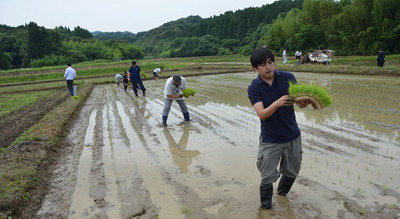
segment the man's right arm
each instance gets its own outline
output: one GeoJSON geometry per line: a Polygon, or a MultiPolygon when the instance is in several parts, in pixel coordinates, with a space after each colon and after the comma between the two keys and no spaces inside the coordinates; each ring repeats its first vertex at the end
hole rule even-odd
{"type": "Polygon", "coordinates": [[[261,120],[264,120],[272,116],[279,107],[281,107],[286,106],[290,101],[291,103],[292,99],[289,95],[285,95],[275,101],[270,105],[266,108],[264,108],[264,106],[263,102],[258,102],[253,105],[253,107],[261,120]]]}

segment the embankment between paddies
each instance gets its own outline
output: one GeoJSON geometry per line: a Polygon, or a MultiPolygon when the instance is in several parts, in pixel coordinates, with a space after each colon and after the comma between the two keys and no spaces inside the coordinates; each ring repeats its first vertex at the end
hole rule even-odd
{"type": "Polygon", "coordinates": [[[0,218],[6,218],[11,215],[17,215],[25,204],[31,200],[32,195],[31,190],[39,185],[50,165],[55,159],[60,148],[58,143],[63,139],[70,124],[70,123],[77,114],[93,88],[93,84],[89,84],[81,88],[78,92],[79,99],[68,98],[67,100],[56,107],[46,115],[36,124],[14,141],[12,145],[2,153],[0,155],[0,218]]]}

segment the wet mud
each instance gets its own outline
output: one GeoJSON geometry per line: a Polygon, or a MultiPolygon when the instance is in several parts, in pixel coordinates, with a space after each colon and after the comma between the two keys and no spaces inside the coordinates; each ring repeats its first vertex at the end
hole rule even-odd
{"type": "Polygon", "coordinates": [[[195,96],[186,99],[192,122],[185,122],[177,103],[173,102],[166,127],[161,126],[161,116],[164,103],[163,98],[164,80],[145,81],[147,97],[135,97],[130,89],[126,92],[120,87],[113,85],[96,86],[69,132],[63,157],[58,160],[51,176],[49,190],[36,214],[36,218],[241,218],[394,218],[400,217],[400,108],[400,80],[395,78],[357,77],[338,75],[294,73],[300,83],[317,83],[326,87],[335,100],[331,107],[318,111],[311,108],[303,109],[295,108],[297,120],[302,131],[303,147],[302,169],[289,194],[285,197],[273,194],[273,208],[269,210],[260,210],[259,197],[260,175],[256,167],[256,160],[260,128],[259,120],[247,97],[247,87],[256,74],[252,72],[243,73],[192,77],[187,78],[188,86],[198,91],[195,96]]]}

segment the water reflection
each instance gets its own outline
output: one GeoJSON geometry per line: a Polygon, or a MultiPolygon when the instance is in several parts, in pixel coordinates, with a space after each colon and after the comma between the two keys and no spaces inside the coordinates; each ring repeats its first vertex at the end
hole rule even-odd
{"type": "Polygon", "coordinates": [[[200,154],[201,153],[197,150],[187,150],[187,146],[189,138],[189,132],[190,124],[185,123],[180,141],[177,143],[171,134],[169,128],[165,127],[163,131],[164,131],[165,136],[169,144],[169,149],[173,162],[180,168],[181,172],[181,173],[185,174],[188,172],[188,168],[191,163],[192,163],[192,159],[200,154]]]}
{"type": "MultiPolygon", "coordinates": [[[[320,111],[316,111],[311,109],[296,109],[297,117],[309,125],[322,125],[326,124],[342,126],[348,124],[353,124],[357,126],[357,129],[362,128],[369,134],[392,141],[398,141],[400,137],[400,80],[396,78],[341,75],[329,74],[305,73],[295,72],[295,75],[299,83],[309,84],[314,83],[325,87],[333,98],[334,103],[331,106],[320,111]]],[[[223,103],[233,107],[241,106],[252,109],[252,108],[247,96],[247,87],[257,75],[248,72],[239,74],[213,75],[194,78],[189,78],[191,86],[199,93],[193,98],[189,98],[188,102],[194,106],[205,105],[210,102],[217,103],[223,103]]]]}

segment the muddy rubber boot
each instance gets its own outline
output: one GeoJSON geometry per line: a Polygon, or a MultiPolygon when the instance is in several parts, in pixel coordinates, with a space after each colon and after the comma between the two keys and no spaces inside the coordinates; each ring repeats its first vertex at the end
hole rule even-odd
{"type": "Polygon", "coordinates": [[[273,186],[273,185],[271,182],[270,184],[264,185],[260,185],[260,196],[262,208],[268,210],[266,209],[271,209],[272,205],[273,186]]]}
{"type": "Polygon", "coordinates": [[[282,176],[279,183],[277,191],[279,195],[286,196],[287,194],[290,190],[295,180],[295,178],[285,177],[287,176],[282,175],[282,176]]]}
{"type": "Polygon", "coordinates": [[[166,124],[168,116],[162,116],[162,122],[163,126],[167,126],[167,122],[166,124]]]}
{"type": "Polygon", "coordinates": [[[183,113],[183,114],[185,121],[190,121],[190,119],[189,112],[187,112],[183,113]]]}

